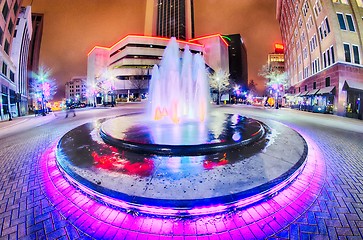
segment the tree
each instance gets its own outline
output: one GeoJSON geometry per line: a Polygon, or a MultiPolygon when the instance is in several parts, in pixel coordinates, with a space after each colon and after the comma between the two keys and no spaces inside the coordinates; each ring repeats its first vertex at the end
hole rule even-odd
{"type": "Polygon", "coordinates": [[[146,75],[145,74],[145,71],[143,69],[139,69],[136,73],[136,75],[131,77],[129,80],[130,80],[130,83],[133,89],[135,89],[138,94],[142,93],[141,92],[141,90],[148,88],[148,79],[144,79],[146,78],[144,77],[148,78],[150,76],[146,75]]]}
{"type": "Polygon", "coordinates": [[[287,76],[286,72],[283,72],[277,69],[269,67],[267,64],[263,66],[259,73],[259,75],[267,79],[268,80],[266,83],[267,87],[271,87],[273,88],[277,86],[277,87],[282,85],[285,89],[286,88],[288,84],[287,80],[287,76]]]}
{"type": "Polygon", "coordinates": [[[41,102],[42,114],[45,115],[45,103],[53,99],[53,97],[56,93],[57,86],[56,85],[55,80],[50,78],[51,72],[50,68],[44,67],[46,66],[41,65],[38,70],[38,72],[31,72],[32,80],[30,84],[30,88],[32,89],[31,94],[31,95],[33,99],[37,99],[37,102],[41,102]]]}
{"type": "Polygon", "coordinates": [[[218,99],[217,103],[219,106],[220,102],[220,95],[229,90],[231,84],[229,78],[230,74],[224,70],[218,69],[218,70],[211,74],[209,74],[209,82],[211,89],[216,90],[218,93],[218,99]]]}
{"type": "Polygon", "coordinates": [[[255,83],[253,79],[251,79],[248,84],[248,88],[250,92],[257,93],[257,89],[256,86],[259,85],[255,83]]]}
{"type": "Polygon", "coordinates": [[[267,64],[262,67],[262,68],[259,73],[259,75],[267,79],[266,86],[271,89],[274,93],[275,97],[275,104],[277,109],[278,107],[278,94],[279,92],[281,87],[284,89],[281,89],[283,91],[287,88],[288,84],[287,80],[287,76],[286,72],[281,71],[277,69],[269,67],[268,64],[267,64]]]}

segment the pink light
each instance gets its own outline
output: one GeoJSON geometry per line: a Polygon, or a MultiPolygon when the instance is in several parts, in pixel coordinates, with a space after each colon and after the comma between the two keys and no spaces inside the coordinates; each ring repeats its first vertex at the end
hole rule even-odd
{"type": "Polygon", "coordinates": [[[243,231],[244,234],[250,233],[250,237],[254,238],[251,230],[256,234],[256,230],[261,229],[261,224],[267,223],[260,238],[268,236],[274,232],[278,232],[300,216],[316,200],[326,176],[326,170],[324,158],[318,147],[310,137],[302,131],[297,131],[306,139],[309,149],[308,158],[300,173],[298,178],[290,177],[292,182],[288,187],[282,187],[277,195],[268,191],[264,194],[272,194],[266,201],[258,202],[261,195],[257,195],[245,201],[246,205],[240,210],[243,203],[238,202],[227,206],[222,204],[205,207],[179,210],[170,208],[142,206],[131,206],[127,203],[99,194],[87,196],[84,192],[94,193],[93,191],[79,184],[58,168],[55,157],[56,143],[44,152],[40,160],[42,188],[61,215],[66,218],[81,231],[95,238],[109,238],[120,239],[131,231],[141,237],[155,237],[161,239],[172,236],[183,238],[184,233],[194,239],[201,235],[202,230],[206,236],[215,236],[227,232],[243,231]],[[137,211],[159,215],[180,216],[181,213],[199,216],[194,218],[166,218],[147,215],[135,216],[122,211],[117,211],[112,207],[100,203],[94,199],[100,199],[104,202],[125,209],[133,209],[137,211]],[[206,228],[200,229],[198,224],[209,224],[211,220],[216,227],[210,230],[206,228]],[[225,215],[218,213],[227,211],[232,205],[234,210],[225,215]],[[97,212],[101,205],[103,212],[110,212],[110,216],[97,212]],[[220,225],[218,218],[223,218],[220,225]],[[98,231],[95,231],[96,223],[98,231]],[[200,213],[210,215],[200,215],[200,213]]]}
{"type": "MultiPolygon", "coordinates": [[[[110,47],[95,46],[88,52],[87,56],[89,56],[95,49],[99,49],[110,50],[120,43],[121,43],[127,39],[128,38],[137,38],[148,39],[157,40],[168,41],[171,39],[169,38],[160,37],[156,37],[141,35],[127,35],[115,43],[110,47]]],[[[190,41],[177,40],[178,43],[182,43],[187,45],[191,45],[199,47],[202,47],[203,45],[196,43],[188,42],[190,41]]]]}
{"type": "Polygon", "coordinates": [[[228,47],[229,45],[221,35],[222,34],[212,34],[214,35],[209,35],[196,38],[190,40],[188,41],[192,42],[205,39],[215,37],[219,37],[226,46],[228,47]]]}

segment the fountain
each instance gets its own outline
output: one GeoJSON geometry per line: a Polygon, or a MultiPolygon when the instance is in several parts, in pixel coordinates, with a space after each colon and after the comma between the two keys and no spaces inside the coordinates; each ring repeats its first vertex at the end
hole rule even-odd
{"type": "Polygon", "coordinates": [[[203,58],[199,53],[193,56],[187,44],[185,47],[182,60],[180,60],[179,53],[179,47],[175,38],[172,37],[165,51],[159,68],[155,65],[152,72],[152,76],[150,84],[150,91],[149,118],[153,120],[163,120],[164,118],[174,123],[178,123],[182,121],[205,121],[208,116],[209,93],[208,80],[206,74],[205,63],[203,58]]]}
{"type": "Polygon", "coordinates": [[[164,53],[160,66],[154,66],[150,86],[150,99],[146,113],[133,113],[82,125],[70,131],[61,138],[57,146],[56,154],[57,162],[66,179],[85,193],[111,205],[125,209],[135,209],[140,212],[165,215],[202,214],[225,211],[229,208],[246,206],[269,196],[280,190],[293,180],[302,169],[307,152],[305,140],[294,131],[280,124],[270,122],[272,130],[260,121],[235,114],[223,114],[218,108],[210,109],[209,89],[203,57],[199,54],[193,55],[186,44],[181,58],[178,44],[175,39],[171,39],[164,53]]]}

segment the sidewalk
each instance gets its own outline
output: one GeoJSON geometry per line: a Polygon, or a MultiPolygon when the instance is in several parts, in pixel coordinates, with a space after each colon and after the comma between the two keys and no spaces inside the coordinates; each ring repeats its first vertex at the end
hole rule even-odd
{"type": "Polygon", "coordinates": [[[4,129],[6,129],[26,122],[29,123],[33,122],[38,124],[42,122],[43,124],[52,120],[56,117],[54,113],[55,112],[51,112],[45,116],[38,115],[40,116],[29,115],[13,118],[11,121],[7,120],[0,121],[0,131],[4,129]]]}

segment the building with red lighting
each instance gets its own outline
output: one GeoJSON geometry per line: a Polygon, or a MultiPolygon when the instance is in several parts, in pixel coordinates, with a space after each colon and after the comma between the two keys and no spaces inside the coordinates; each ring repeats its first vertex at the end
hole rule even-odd
{"type": "Polygon", "coordinates": [[[290,91],[295,97],[295,107],[304,110],[316,112],[330,112],[339,115],[363,119],[363,105],[361,100],[363,96],[363,67],[362,62],[363,20],[363,2],[359,0],[303,0],[299,1],[285,0],[277,0],[277,18],[279,22],[285,51],[285,68],[288,75],[291,87],[290,91]]]}
{"type": "Polygon", "coordinates": [[[284,51],[284,46],[281,44],[275,44],[275,49],[273,53],[268,54],[268,61],[267,59],[268,68],[271,70],[276,70],[282,72],[286,71],[285,70],[284,51]]]}
{"type": "MultiPolygon", "coordinates": [[[[88,87],[95,96],[90,97],[90,102],[98,96],[97,101],[98,104],[107,99],[109,95],[114,95],[118,98],[139,98],[148,91],[149,80],[151,77],[151,70],[155,64],[158,65],[161,61],[164,50],[169,42],[169,38],[154,37],[146,36],[128,35],[110,47],[95,46],[88,54],[87,75],[87,79],[88,87]],[[103,95],[103,100],[100,99],[103,95]]],[[[216,34],[186,41],[178,40],[181,54],[187,44],[192,53],[196,54],[198,53],[203,55],[207,66],[212,69],[221,69],[228,72],[228,45],[221,35],[216,34]]]]}

